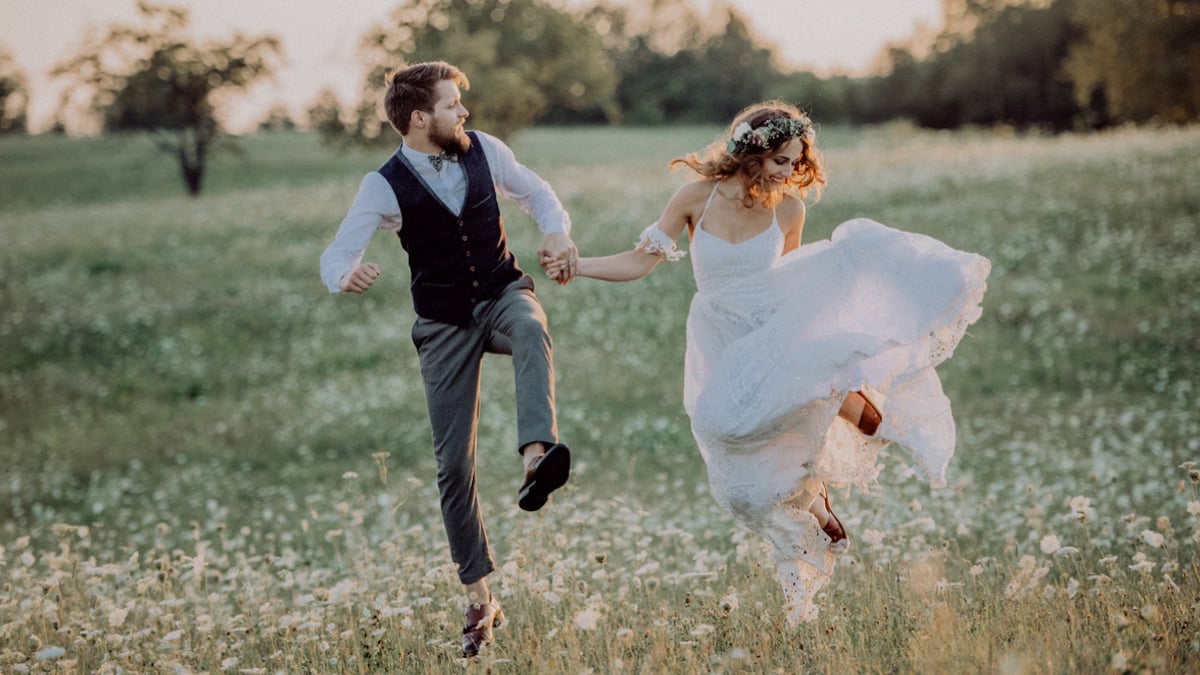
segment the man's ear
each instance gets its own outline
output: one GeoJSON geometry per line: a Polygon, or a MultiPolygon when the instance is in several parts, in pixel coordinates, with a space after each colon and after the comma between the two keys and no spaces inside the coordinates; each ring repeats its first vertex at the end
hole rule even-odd
{"type": "Polygon", "coordinates": [[[410,125],[417,128],[425,128],[426,119],[424,113],[418,110],[413,110],[410,116],[410,125]]]}

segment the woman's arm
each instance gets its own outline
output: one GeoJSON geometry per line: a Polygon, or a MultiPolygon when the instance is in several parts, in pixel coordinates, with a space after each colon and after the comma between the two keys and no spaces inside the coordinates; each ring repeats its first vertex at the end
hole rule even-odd
{"type": "MultiPolygon", "coordinates": [[[[647,276],[662,259],[677,260],[685,254],[674,249],[674,242],[691,222],[699,183],[690,183],[681,187],[671,198],[658,222],[644,230],[638,242],[632,250],[617,254],[599,257],[583,257],[579,258],[577,275],[606,281],[619,282],[636,280],[647,276]]],[[[546,269],[553,279],[561,273],[565,265],[555,263],[546,269]]]]}
{"type": "Polygon", "coordinates": [[[606,281],[617,282],[638,280],[649,274],[662,258],[658,255],[648,253],[636,249],[613,255],[600,257],[579,257],[577,276],[586,277],[606,281]]]}
{"type": "Polygon", "coordinates": [[[777,215],[781,229],[785,235],[783,254],[786,254],[800,247],[806,211],[805,204],[801,199],[788,195],[777,210],[777,215]]]}

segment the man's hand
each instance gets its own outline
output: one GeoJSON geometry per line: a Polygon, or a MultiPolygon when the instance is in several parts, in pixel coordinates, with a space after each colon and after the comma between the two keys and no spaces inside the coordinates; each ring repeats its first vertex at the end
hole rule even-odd
{"type": "Polygon", "coordinates": [[[339,284],[340,288],[343,292],[363,293],[371,286],[380,274],[380,269],[378,265],[374,263],[365,263],[357,266],[349,273],[343,276],[339,284]]]}
{"type": "Polygon", "coordinates": [[[546,236],[538,250],[537,255],[542,266],[550,277],[561,285],[565,285],[575,277],[577,271],[578,251],[573,241],[564,233],[554,233],[546,236]],[[552,270],[551,265],[556,261],[560,261],[566,264],[565,268],[552,270]]]}

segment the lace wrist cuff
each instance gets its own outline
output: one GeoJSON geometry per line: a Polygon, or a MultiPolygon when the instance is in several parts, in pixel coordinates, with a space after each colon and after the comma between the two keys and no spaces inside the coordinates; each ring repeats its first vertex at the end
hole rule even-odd
{"type": "Polygon", "coordinates": [[[635,250],[639,250],[649,254],[656,255],[668,261],[677,261],[685,256],[686,252],[678,251],[673,240],[665,233],[657,227],[656,222],[643,231],[639,240],[635,246],[635,250]]]}

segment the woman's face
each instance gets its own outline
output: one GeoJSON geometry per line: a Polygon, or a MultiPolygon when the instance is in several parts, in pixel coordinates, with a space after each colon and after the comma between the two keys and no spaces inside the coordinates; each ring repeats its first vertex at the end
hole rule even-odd
{"type": "Polygon", "coordinates": [[[792,174],[797,165],[803,149],[802,141],[794,137],[765,159],[762,170],[763,175],[770,183],[783,184],[792,174]]]}

